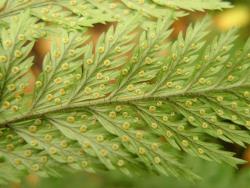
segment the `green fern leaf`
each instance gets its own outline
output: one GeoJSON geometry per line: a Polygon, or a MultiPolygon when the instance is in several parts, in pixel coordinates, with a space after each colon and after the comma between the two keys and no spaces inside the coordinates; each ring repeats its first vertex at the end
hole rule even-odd
{"type": "Polygon", "coordinates": [[[165,1],[166,0],[154,0],[152,1],[160,5],[166,6],[172,8],[189,10],[194,11],[214,10],[217,10],[223,8],[229,8],[232,6],[227,2],[222,2],[218,0],[213,0],[209,1],[203,0],[196,0],[192,1],[182,0],[173,1],[169,0],[165,1]]]}
{"type": "Polygon", "coordinates": [[[135,1],[127,0],[117,1],[113,0],[103,1],[100,2],[96,0],[38,0],[34,1],[18,0],[3,0],[0,5],[0,18],[5,21],[9,22],[10,17],[16,16],[25,9],[30,9],[32,15],[40,20],[48,23],[52,23],[52,25],[61,25],[69,29],[81,29],[84,27],[90,27],[97,23],[103,23],[124,20],[127,16],[131,16],[138,11],[143,17],[152,18],[158,18],[171,16],[174,18],[186,15],[188,13],[178,10],[180,8],[184,10],[216,10],[230,7],[229,3],[223,2],[219,0],[208,1],[200,0],[190,3],[186,3],[186,1],[181,0],[173,2],[169,0],[166,4],[164,1],[153,1],[149,0],[135,1]]]}
{"type": "Polygon", "coordinates": [[[250,39],[240,51],[236,50],[233,43],[237,37],[235,29],[214,38],[212,42],[207,39],[209,23],[208,17],[189,27],[184,35],[182,32],[174,42],[168,40],[171,33],[171,19],[160,19],[156,24],[150,24],[146,30],[139,28],[137,17],[133,17],[109,29],[105,34],[101,35],[95,46],[89,42],[87,34],[74,31],[61,30],[60,41],[54,41],[50,51],[44,59],[42,72],[36,82],[34,91],[30,94],[23,92],[25,80],[32,61],[28,54],[36,37],[27,38],[28,24],[35,24],[37,20],[25,13],[18,16],[17,20],[10,23],[10,33],[5,29],[1,29],[0,67],[1,73],[0,87],[1,94],[0,103],[1,107],[0,116],[0,153],[4,160],[1,165],[11,164],[16,169],[28,172],[32,171],[42,176],[57,175],[56,169],[60,168],[77,170],[84,169],[89,172],[118,169],[127,175],[140,174],[144,171],[151,173],[185,177],[190,179],[198,177],[182,165],[183,153],[209,160],[228,163],[234,167],[244,161],[234,157],[234,153],[223,150],[221,142],[229,142],[244,146],[250,142],[249,130],[250,124],[250,115],[249,106],[250,95],[249,84],[250,39]],[[18,72],[13,73],[14,67],[18,67],[18,72]],[[23,40],[17,40],[21,34],[23,40]],[[18,49],[22,53],[15,53],[18,49]]]}

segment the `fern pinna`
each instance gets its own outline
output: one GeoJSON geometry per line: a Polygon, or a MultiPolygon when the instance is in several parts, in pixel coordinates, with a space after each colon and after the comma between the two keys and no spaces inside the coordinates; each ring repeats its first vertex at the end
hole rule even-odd
{"type": "Polygon", "coordinates": [[[42,71],[36,81],[33,92],[27,91],[33,59],[31,51],[35,41],[45,35],[51,28],[32,14],[32,9],[18,14],[11,18],[9,25],[1,27],[0,64],[0,150],[1,157],[0,168],[0,182],[13,180],[30,171],[42,176],[57,175],[60,169],[83,169],[89,172],[104,170],[119,170],[128,175],[147,173],[169,175],[191,179],[199,177],[181,163],[185,153],[208,160],[227,163],[234,166],[245,161],[234,157],[234,153],[223,150],[222,143],[227,142],[244,146],[250,142],[249,130],[250,126],[250,40],[240,49],[233,44],[237,36],[236,29],[212,38],[207,36],[211,20],[207,18],[188,27],[185,33],[180,33],[176,40],[170,41],[172,19],[161,18],[156,22],[149,22],[146,27],[138,27],[142,22],[141,16],[131,16],[115,26],[111,26],[108,31],[101,35],[97,43],[93,45],[87,32],[59,28],[50,51],[44,58],[42,71]]]}
{"type": "Polygon", "coordinates": [[[49,0],[0,0],[0,20],[11,16],[15,16],[27,8],[31,10],[31,15],[42,21],[48,22],[59,25],[62,25],[66,28],[77,28],[94,26],[92,24],[122,20],[128,16],[136,12],[140,12],[143,17],[156,19],[174,14],[174,17],[178,17],[188,14],[184,11],[196,11],[215,10],[232,7],[228,2],[223,2],[220,0],[210,0],[209,2],[206,0],[194,0],[191,2],[187,0],[117,0],[49,0]]]}

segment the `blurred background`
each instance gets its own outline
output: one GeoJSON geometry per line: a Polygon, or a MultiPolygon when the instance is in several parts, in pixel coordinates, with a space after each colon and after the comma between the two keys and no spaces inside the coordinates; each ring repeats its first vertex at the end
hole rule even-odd
{"type": "MultiPolygon", "coordinates": [[[[104,172],[100,174],[90,174],[82,172],[74,174],[62,173],[62,178],[40,178],[32,174],[25,178],[19,183],[12,183],[2,187],[11,188],[128,188],[179,188],[212,188],[250,188],[250,147],[245,149],[234,148],[234,146],[225,146],[233,151],[237,152],[239,157],[249,162],[245,165],[241,166],[237,169],[232,168],[226,165],[220,164],[189,158],[186,159],[186,163],[198,174],[203,178],[201,181],[195,182],[190,182],[180,179],[159,176],[155,177],[150,176],[136,177],[128,177],[116,172],[104,172]]],[[[230,1],[234,6],[234,8],[227,10],[215,12],[212,13],[215,31],[221,32],[226,31],[233,27],[239,28],[240,34],[239,41],[239,45],[243,43],[250,35],[250,0],[232,0],[230,1]]],[[[39,71],[44,54],[49,50],[50,41],[42,39],[35,45],[34,52],[36,59],[36,64],[33,71],[33,75],[35,78],[39,71]]],[[[193,13],[177,21],[174,25],[174,30],[173,39],[181,31],[185,31],[189,23],[204,15],[204,13],[193,13]]],[[[98,25],[90,31],[94,41],[98,38],[99,34],[103,32],[107,27],[102,25],[98,25]]]]}

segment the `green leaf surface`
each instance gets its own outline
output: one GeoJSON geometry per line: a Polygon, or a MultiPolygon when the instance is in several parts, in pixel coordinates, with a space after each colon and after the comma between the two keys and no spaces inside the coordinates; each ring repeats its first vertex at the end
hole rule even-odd
{"type": "MultiPolygon", "coordinates": [[[[176,40],[170,41],[172,19],[163,18],[146,28],[140,27],[138,15],[109,28],[107,32],[101,35],[96,44],[92,44],[87,33],[60,29],[60,34],[52,43],[50,52],[44,58],[42,70],[35,83],[35,87],[31,94],[24,93],[25,81],[29,78],[27,74],[32,64],[31,49],[35,40],[40,36],[39,32],[31,36],[26,33],[30,31],[30,25],[40,24],[28,11],[19,15],[14,21],[9,24],[9,30],[1,29],[0,64],[1,75],[0,86],[0,129],[0,153],[4,159],[0,164],[10,164],[18,170],[26,172],[34,172],[42,176],[57,175],[57,168],[78,170],[83,169],[90,172],[95,172],[105,170],[118,170],[128,175],[147,173],[152,174],[160,174],[196,180],[197,176],[182,163],[183,158],[190,155],[211,161],[227,163],[235,167],[245,161],[235,157],[234,153],[223,148],[225,142],[233,143],[243,147],[250,142],[249,130],[250,124],[250,63],[250,40],[240,49],[233,46],[238,34],[234,29],[213,38],[208,38],[210,21],[206,18],[188,27],[187,32],[179,34],[176,40]]],[[[3,177],[0,181],[5,181],[7,177],[3,177]]]]}

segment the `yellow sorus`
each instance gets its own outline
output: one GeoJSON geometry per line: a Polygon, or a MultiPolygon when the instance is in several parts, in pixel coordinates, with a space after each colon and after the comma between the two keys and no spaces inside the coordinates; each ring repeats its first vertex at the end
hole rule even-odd
{"type": "Polygon", "coordinates": [[[96,137],[96,141],[99,142],[105,141],[104,140],[104,136],[102,135],[97,135],[96,137]]]}
{"type": "Polygon", "coordinates": [[[40,168],[39,164],[33,164],[31,167],[32,171],[38,171],[40,168]]]}
{"type": "Polygon", "coordinates": [[[122,124],[122,128],[125,130],[128,130],[130,127],[130,123],[129,122],[125,122],[122,124]]]}
{"type": "Polygon", "coordinates": [[[16,50],[15,53],[15,57],[20,58],[22,56],[22,52],[20,50],[16,50]]]}
{"type": "Polygon", "coordinates": [[[156,111],[156,107],[154,106],[150,106],[149,108],[149,112],[154,113],[156,111]]]}
{"type": "Polygon", "coordinates": [[[161,161],[160,157],[154,157],[154,162],[157,164],[159,164],[161,161]]]}
{"type": "Polygon", "coordinates": [[[99,47],[98,50],[99,53],[104,53],[105,49],[104,47],[99,47]]]}
{"type": "Polygon", "coordinates": [[[92,59],[88,59],[87,58],[86,63],[89,65],[93,64],[93,60],[92,59]]]}
{"type": "Polygon", "coordinates": [[[87,126],[86,125],[82,125],[79,129],[80,133],[83,133],[87,131],[87,126]]]}
{"type": "Polygon", "coordinates": [[[103,62],[104,66],[110,66],[111,62],[111,61],[107,59],[103,62]]]}
{"type": "Polygon", "coordinates": [[[108,151],[105,149],[101,149],[100,152],[101,156],[106,157],[108,155],[108,151]]]}
{"type": "Polygon", "coordinates": [[[37,130],[37,126],[32,125],[30,126],[29,126],[28,130],[30,131],[28,132],[35,133],[37,130]]]}
{"type": "Polygon", "coordinates": [[[142,147],[139,147],[138,152],[140,155],[144,155],[146,153],[146,149],[142,147]]]}
{"type": "Polygon", "coordinates": [[[186,140],[182,140],[182,142],[181,142],[184,147],[187,147],[189,144],[190,143],[186,140]]]}
{"type": "Polygon", "coordinates": [[[67,63],[63,63],[61,66],[62,70],[68,70],[69,68],[69,64],[67,63]]]}
{"type": "Polygon", "coordinates": [[[51,147],[49,148],[49,152],[51,155],[55,155],[57,153],[57,149],[55,147],[51,147]]]}
{"type": "Polygon", "coordinates": [[[62,140],[60,143],[60,145],[63,149],[64,148],[68,147],[68,144],[66,140],[62,140]]]}
{"type": "Polygon", "coordinates": [[[129,141],[129,137],[127,135],[123,135],[121,138],[123,142],[128,142],[129,141]]]}
{"type": "Polygon", "coordinates": [[[157,129],[158,128],[158,124],[154,122],[153,123],[152,121],[151,126],[153,129],[157,129]]]}
{"type": "Polygon", "coordinates": [[[14,66],[11,71],[14,75],[15,74],[19,72],[20,70],[20,68],[16,66],[14,66]]]}
{"type": "Polygon", "coordinates": [[[13,43],[12,42],[11,40],[6,40],[5,42],[4,40],[4,45],[9,48],[10,47],[11,47],[13,43]]]}
{"type": "Polygon", "coordinates": [[[2,108],[5,109],[11,108],[10,107],[11,105],[8,101],[4,101],[3,104],[2,108]]]}
{"type": "Polygon", "coordinates": [[[74,123],[75,121],[75,117],[73,116],[68,116],[67,118],[67,122],[70,123],[74,123]]]}
{"type": "Polygon", "coordinates": [[[118,159],[117,165],[120,167],[124,166],[125,163],[124,160],[120,159],[119,161],[118,159]]]}
{"type": "Polygon", "coordinates": [[[63,78],[59,77],[55,79],[54,82],[55,84],[59,84],[62,83],[62,79],[63,78]]]}
{"type": "Polygon", "coordinates": [[[3,63],[7,61],[7,57],[4,55],[0,55],[0,63],[3,63]]]}
{"type": "Polygon", "coordinates": [[[112,144],[112,149],[115,151],[119,149],[119,145],[117,144],[112,144]]]}
{"type": "Polygon", "coordinates": [[[109,117],[113,119],[116,118],[116,112],[115,111],[111,111],[109,114],[109,117]]]}

